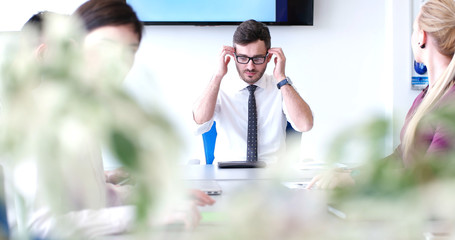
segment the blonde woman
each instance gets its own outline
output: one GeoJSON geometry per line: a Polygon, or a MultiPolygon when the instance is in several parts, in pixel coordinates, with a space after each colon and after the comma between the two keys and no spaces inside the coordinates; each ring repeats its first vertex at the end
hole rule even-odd
{"type": "MultiPolygon", "coordinates": [[[[455,67],[454,53],[455,49],[455,0],[429,0],[422,6],[419,14],[414,22],[411,40],[412,49],[417,62],[426,64],[428,70],[429,86],[417,96],[406,117],[405,123],[401,132],[401,143],[390,157],[395,157],[402,160],[405,167],[411,167],[416,160],[434,157],[443,158],[449,151],[453,151],[455,147],[455,139],[453,133],[448,128],[450,124],[444,124],[440,121],[428,120],[428,116],[442,108],[446,108],[455,105],[455,89],[454,85],[455,67]]],[[[332,171],[328,173],[316,176],[307,187],[332,188],[337,186],[354,184],[355,182],[351,175],[352,171],[332,171]]]]}

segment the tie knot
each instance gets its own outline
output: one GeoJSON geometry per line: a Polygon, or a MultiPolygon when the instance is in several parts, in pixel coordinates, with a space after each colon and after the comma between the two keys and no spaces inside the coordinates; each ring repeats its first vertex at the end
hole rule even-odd
{"type": "Polygon", "coordinates": [[[254,93],[255,89],[256,91],[257,86],[255,85],[250,85],[246,88],[249,90],[250,94],[253,93],[254,93]]]}

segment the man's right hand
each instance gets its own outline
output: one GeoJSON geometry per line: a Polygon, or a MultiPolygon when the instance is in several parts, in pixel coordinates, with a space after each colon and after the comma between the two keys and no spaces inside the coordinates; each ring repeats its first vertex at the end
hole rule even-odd
{"type": "Polygon", "coordinates": [[[228,70],[228,67],[227,67],[231,59],[231,55],[233,58],[234,56],[235,49],[233,47],[229,46],[223,46],[222,50],[220,54],[218,68],[216,75],[217,77],[221,78],[225,76],[228,70]]]}
{"type": "Polygon", "coordinates": [[[202,124],[209,121],[214,115],[215,108],[218,95],[220,88],[221,82],[228,70],[228,65],[232,57],[234,57],[234,53],[235,49],[229,46],[223,46],[222,50],[219,56],[219,59],[217,65],[216,70],[206,89],[203,93],[201,97],[196,101],[193,107],[193,117],[194,121],[198,124],[202,124]]]}

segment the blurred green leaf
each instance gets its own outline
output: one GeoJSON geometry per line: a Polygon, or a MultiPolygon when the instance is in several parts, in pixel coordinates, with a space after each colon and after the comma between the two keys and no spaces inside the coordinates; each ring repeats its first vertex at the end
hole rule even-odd
{"type": "Polygon", "coordinates": [[[136,169],[139,167],[138,160],[138,150],[135,144],[128,136],[118,129],[114,129],[111,133],[110,141],[112,149],[113,149],[115,154],[121,162],[123,164],[127,167],[131,169],[136,169]]]}

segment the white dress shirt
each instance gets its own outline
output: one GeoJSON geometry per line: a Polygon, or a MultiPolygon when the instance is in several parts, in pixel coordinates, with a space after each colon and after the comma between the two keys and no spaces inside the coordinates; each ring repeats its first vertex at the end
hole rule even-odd
{"type": "Polygon", "coordinates": [[[8,214],[19,214],[15,216],[8,215],[10,225],[14,231],[26,226],[35,237],[47,238],[51,237],[62,238],[80,237],[93,238],[106,235],[123,233],[130,229],[135,219],[135,211],[133,206],[127,205],[119,206],[126,197],[121,194],[129,195],[129,191],[120,191],[124,186],[116,186],[106,183],[101,153],[99,146],[87,140],[76,156],[69,154],[67,159],[63,159],[51,168],[47,165],[40,167],[36,159],[32,157],[24,160],[11,169],[8,165],[7,170],[12,174],[7,174],[7,183],[16,186],[10,188],[9,195],[16,199],[22,199],[20,204],[11,199],[8,205],[8,214]],[[56,186],[64,187],[60,190],[49,187],[49,181],[56,182],[56,186]],[[25,222],[21,221],[20,213],[25,215],[25,222]]]}
{"type": "MultiPolygon", "coordinates": [[[[217,136],[215,151],[215,158],[214,162],[225,161],[245,161],[247,148],[246,138],[247,134],[248,112],[248,101],[249,93],[246,87],[249,85],[239,78],[236,71],[237,77],[226,75],[222,81],[215,109],[214,117],[207,122],[197,126],[195,134],[201,134],[209,131],[213,124],[216,120],[217,136]]],[[[265,74],[255,84],[257,88],[255,92],[256,104],[258,120],[258,160],[273,162],[281,158],[285,151],[285,142],[287,121],[294,125],[287,116],[287,112],[281,92],[276,85],[276,81],[273,76],[265,74]]]]}

